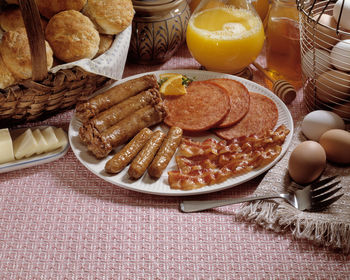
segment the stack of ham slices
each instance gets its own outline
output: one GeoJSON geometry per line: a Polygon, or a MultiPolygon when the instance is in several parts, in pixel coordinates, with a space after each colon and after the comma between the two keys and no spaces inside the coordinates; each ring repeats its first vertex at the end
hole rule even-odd
{"type": "Polygon", "coordinates": [[[180,96],[167,96],[164,101],[167,115],[164,121],[167,125],[180,127],[185,131],[193,133],[210,130],[222,139],[229,140],[239,137],[252,135],[261,136],[266,132],[274,128],[278,119],[278,110],[274,102],[266,96],[253,92],[249,92],[243,84],[234,80],[220,78],[203,81],[193,81],[187,88],[187,94],[180,96]]]}

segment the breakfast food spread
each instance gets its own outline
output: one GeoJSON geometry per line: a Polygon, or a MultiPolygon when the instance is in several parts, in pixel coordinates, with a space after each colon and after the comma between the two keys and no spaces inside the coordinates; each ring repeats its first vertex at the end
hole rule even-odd
{"type": "Polygon", "coordinates": [[[116,148],[122,146],[105,164],[104,171],[110,174],[117,174],[128,166],[127,175],[130,179],[137,180],[147,172],[152,179],[160,178],[174,155],[178,170],[168,171],[168,181],[171,188],[175,189],[188,190],[219,183],[227,179],[267,165],[279,155],[289,130],[283,125],[274,130],[278,117],[278,109],[272,100],[261,94],[249,92],[243,84],[229,79],[214,79],[203,81],[194,81],[180,74],[162,74],[159,84],[163,85],[171,78],[181,78],[186,88],[185,94],[178,95],[176,89],[165,94],[160,93],[156,75],[149,74],[123,82],[105,92],[93,97],[76,107],[76,116],[82,123],[79,129],[79,139],[97,159],[105,158],[116,148]],[[214,130],[223,140],[219,142],[211,138],[197,143],[186,136],[214,130]],[[149,128],[163,121],[168,127],[167,133],[161,130],[153,131],[149,128]],[[218,128],[222,122],[226,122],[223,128],[218,128]],[[235,110],[231,110],[231,104],[235,110]]]}

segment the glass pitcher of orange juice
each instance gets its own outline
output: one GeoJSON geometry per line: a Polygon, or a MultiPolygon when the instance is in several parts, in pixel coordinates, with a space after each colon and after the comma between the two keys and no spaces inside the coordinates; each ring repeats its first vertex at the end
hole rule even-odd
{"type": "Polygon", "coordinates": [[[208,70],[213,71],[234,74],[238,73],[245,69],[248,65],[254,61],[261,51],[265,39],[262,21],[250,3],[244,0],[202,0],[192,14],[188,24],[186,37],[188,49],[193,57],[203,66],[208,70]]]}

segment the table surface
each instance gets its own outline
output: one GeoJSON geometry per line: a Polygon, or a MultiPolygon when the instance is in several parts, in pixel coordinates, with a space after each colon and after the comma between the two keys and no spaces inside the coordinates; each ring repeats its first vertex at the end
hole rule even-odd
{"type": "MultiPolygon", "coordinates": [[[[289,233],[277,233],[238,219],[235,214],[238,205],[228,206],[200,213],[186,214],[179,212],[178,205],[181,197],[165,197],[139,193],[124,189],[104,181],[87,170],[75,157],[71,149],[64,157],[54,162],[16,171],[0,174],[0,279],[339,279],[350,278],[350,257],[323,247],[318,247],[305,240],[297,240],[289,233]]],[[[127,63],[123,77],[154,70],[177,69],[199,69],[200,65],[192,59],[185,45],[168,61],[162,65],[146,66],[127,63]]],[[[252,194],[264,175],[251,181],[224,191],[199,196],[208,199],[241,197],[252,194]]],[[[74,110],[57,115],[38,124],[46,124],[58,126],[67,130],[74,110]]],[[[306,113],[302,100],[302,91],[299,90],[296,100],[288,106],[295,121],[306,113]]],[[[266,85],[261,74],[252,68],[254,75],[253,81],[266,85]]],[[[264,64],[262,55],[257,61],[264,64]]]]}

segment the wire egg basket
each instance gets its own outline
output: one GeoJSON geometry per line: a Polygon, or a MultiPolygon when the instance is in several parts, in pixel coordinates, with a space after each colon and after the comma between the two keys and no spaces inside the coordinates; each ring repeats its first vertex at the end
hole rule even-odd
{"type": "MultiPolygon", "coordinates": [[[[311,0],[297,0],[298,8],[300,12],[300,38],[302,69],[302,78],[304,94],[304,101],[309,111],[324,109],[338,113],[345,121],[350,122],[350,31],[343,28],[340,24],[341,17],[344,17],[344,4],[345,0],[338,0],[340,3],[328,0],[324,1],[311,0]]],[[[350,25],[350,18],[347,19],[350,25]]]]}

